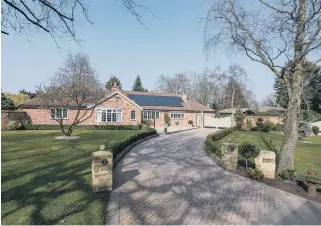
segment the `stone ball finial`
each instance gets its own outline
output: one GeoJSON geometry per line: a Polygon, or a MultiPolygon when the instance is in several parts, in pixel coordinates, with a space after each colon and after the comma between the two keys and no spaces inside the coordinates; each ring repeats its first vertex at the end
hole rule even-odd
{"type": "Polygon", "coordinates": [[[101,151],[105,150],[105,145],[100,145],[100,151],[101,151]]]}
{"type": "Polygon", "coordinates": [[[227,142],[232,143],[232,140],[230,139],[227,140],[229,141],[227,142]]]}

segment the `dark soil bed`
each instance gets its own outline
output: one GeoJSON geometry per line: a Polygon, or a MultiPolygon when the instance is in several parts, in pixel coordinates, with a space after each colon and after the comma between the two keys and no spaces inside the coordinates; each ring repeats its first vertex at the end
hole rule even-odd
{"type": "MultiPolygon", "coordinates": [[[[317,194],[316,196],[312,196],[308,195],[307,190],[307,185],[302,181],[296,180],[298,181],[291,181],[276,179],[274,180],[264,179],[259,181],[257,181],[273,187],[274,187],[301,197],[320,203],[321,203],[321,189],[317,189],[317,194]]],[[[252,179],[246,174],[245,167],[238,167],[236,174],[252,179]]]]}

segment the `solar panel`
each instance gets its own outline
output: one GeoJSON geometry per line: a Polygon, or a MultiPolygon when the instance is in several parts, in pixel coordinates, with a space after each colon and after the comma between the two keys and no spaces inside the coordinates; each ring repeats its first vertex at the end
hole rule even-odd
{"type": "Polygon", "coordinates": [[[139,105],[144,106],[164,106],[179,107],[183,107],[182,103],[180,102],[183,102],[181,98],[177,96],[162,96],[148,95],[132,94],[128,94],[127,97],[134,101],[139,105]]]}

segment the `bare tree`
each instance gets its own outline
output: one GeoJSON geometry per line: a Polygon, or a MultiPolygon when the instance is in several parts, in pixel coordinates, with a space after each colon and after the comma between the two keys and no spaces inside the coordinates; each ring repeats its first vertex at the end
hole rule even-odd
{"type": "MultiPolygon", "coordinates": [[[[284,81],[288,90],[289,98],[288,109],[284,126],[284,139],[282,143],[278,167],[280,171],[285,169],[294,167],[293,159],[299,136],[298,129],[298,116],[300,112],[300,98],[302,94],[303,64],[304,60],[313,52],[320,50],[321,44],[321,0],[266,0],[250,1],[228,0],[215,0],[213,4],[210,6],[205,18],[204,35],[205,33],[205,49],[210,50],[219,44],[227,44],[245,53],[247,57],[266,66],[284,81]],[[282,62],[284,60],[291,62],[285,69],[282,62]],[[288,73],[281,73],[283,71],[288,73]]],[[[315,63],[321,63],[321,58],[317,58],[315,63]]]]}
{"type": "Polygon", "coordinates": [[[261,106],[264,107],[277,107],[277,105],[276,101],[277,103],[276,99],[277,101],[275,94],[271,94],[267,96],[261,101],[261,106]]]}
{"type": "Polygon", "coordinates": [[[171,77],[172,76],[168,76],[160,75],[157,80],[156,85],[156,91],[171,93],[178,93],[176,94],[188,93],[190,88],[190,81],[188,77],[183,73],[178,73],[171,77]]]}
{"type": "MultiPolygon", "coordinates": [[[[88,22],[93,23],[89,20],[88,13],[88,6],[81,0],[35,0],[31,1],[19,0],[1,0],[1,33],[9,35],[10,32],[27,34],[28,35],[40,31],[48,32],[56,42],[57,38],[69,37],[78,42],[79,41],[76,35],[75,28],[75,22],[81,15],[85,17],[88,22]]],[[[146,7],[138,3],[134,0],[121,0],[126,9],[135,16],[138,21],[144,26],[144,25],[141,19],[141,10],[148,11],[153,15],[146,7]]]]}
{"type": "Polygon", "coordinates": [[[37,98],[41,101],[43,108],[49,111],[52,119],[56,120],[59,124],[64,135],[69,136],[71,135],[75,126],[83,122],[92,116],[94,109],[94,107],[89,108],[90,105],[94,105],[99,99],[103,97],[103,93],[102,86],[98,80],[94,70],[90,65],[88,56],[83,54],[78,53],[73,55],[69,54],[64,64],[52,78],[47,82],[37,87],[37,91],[38,93],[37,98]],[[67,109],[74,110],[76,111],[75,116],[70,118],[71,122],[67,126],[64,122],[66,119],[67,109]]]}
{"type": "MultiPolygon", "coordinates": [[[[237,105],[241,105],[241,103],[239,103],[235,104],[235,100],[238,99],[240,100],[237,102],[242,102],[242,105],[246,105],[243,102],[246,102],[243,91],[245,90],[245,86],[247,79],[247,74],[245,70],[240,66],[236,64],[234,64],[230,66],[229,65],[228,72],[223,75],[225,75],[227,80],[228,80],[227,89],[227,93],[226,98],[227,96],[227,101],[230,105],[230,108],[234,109],[237,105]],[[237,90],[238,92],[236,96],[236,94],[237,90]],[[241,99],[243,98],[244,100],[241,99]]],[[[244,107],[246,107],[247,106],[242,106],[244,107]]]]}
{"type": "Polygon", "coordinates": [[[249,108],[254,109],[252,110],[258,111],[260,107],[255,95],[251,90],[247,88],[248,89],[244,89],[243,92],[245,99],[247,102],[249,106],[249,108]]]}

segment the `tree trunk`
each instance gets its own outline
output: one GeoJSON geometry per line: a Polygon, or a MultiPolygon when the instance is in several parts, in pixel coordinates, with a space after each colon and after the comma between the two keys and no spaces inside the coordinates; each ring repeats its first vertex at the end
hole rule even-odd
{"type": "Polygon", "coordinates": [[[289,77],[285,76],[283,79],[287,87],[289,95],[289,99],[285,123],[284,126],[284,138],[282,144],[279,159],[278,172],[287,169],[294,169],[294,152],[295,152],[299,136],[298,121],[300,112],[300,108],[302,91],[303,67],[304,57],[303,52],[304,42],[305,28],[306,10],[307,0],[299,0],[298,16],[297,20],[295,37],[294,50],[294,54],[293,65],[291,65],[290,69],[292,73],[289,77]]]}
{"type": "Polygon", "coordinates": [[[288,110],[286,115],[286,119],[284,125],[284,138],[282,144],[280,153],[279,160],[278,170],[281,171],[287,169],[293,169],[294,167],[294,161],[293,163],[294,154],[297,144],[299,135],[298,124],[298,116],[300,112],[300,92],[296,90],[293,90],[293,94],[290,96],[292,96],[288,104],[288,110]]]}

